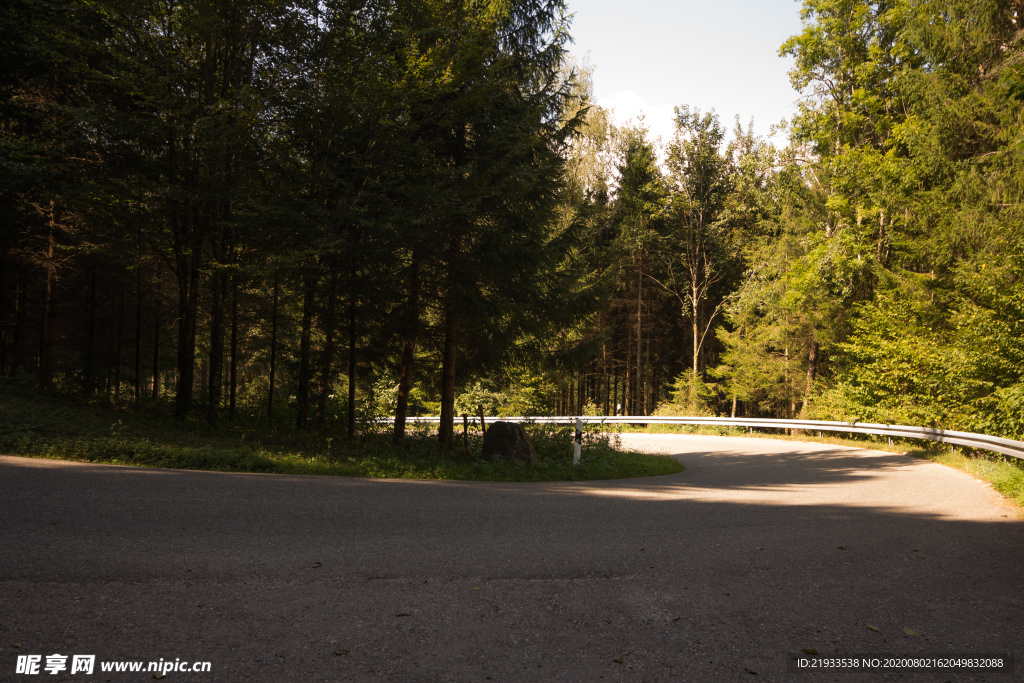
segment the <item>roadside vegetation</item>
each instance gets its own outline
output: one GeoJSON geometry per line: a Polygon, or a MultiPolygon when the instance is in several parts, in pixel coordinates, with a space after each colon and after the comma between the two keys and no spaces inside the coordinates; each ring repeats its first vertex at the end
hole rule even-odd
{"type": "Polygon", "coordinates": [[[138,411],[70,396],[56,395],[4,381],[0,386],[0,453],[98,463],[215,471],[483,481],[554,481],[612,479],[652,476],[680,472],[684,467],[670,458],[623,451],[615,435],[586,433],[580,465],[572,465],[572,429],[566,426],[526,425],[539,459],[533,465],[481,459],[482,434],[470,429],[464,446],[460,430],[454,450],[441,449],[434,427],[411,431],[400,445],[393,445],[391,431],[368,422],[360,425],[355,439],[338,438],[327,431],[299,430],[290,424],[223,423],[214,429],[200,419],[180,421],[163,415],[165,406],[153,405],[138,411]]]}
{"type": "Polygon", "coordinates": [[[451,3],[422,0],[254,0],[248,3],[18,0],[0,6],[0,61],[11,66],[0,90],[0,376],[31,379],[52,391],[144,409],[147,401],[214,426],[264,416],[267,421],[355,439],[362,414],[393,416],[399,442],[406,416],[439,415],[446,447],[457,452],[459,414],[492,414],[695,414],[850,420],[926,425],[1018,438],[1024,431],[1024,18],[1018,1],[805,0],[800,31],[783,44],[800,104],[773,137],[678,101],[671,136],[659,142],[640,121],[621,122],[594,101],[595,66],[571,57],[572,14],[565,0],[451,3]]]}
{"type": "Polygon", "coordinates": [[[597,426],[586,426],[580,466],[572,465],[572,427],[561,425],[526,425],[539,459],[533,466],[480,459],[482,435],[471,427],[464,448],[461,430],[457,430],[455,450],[440,450],[434,426],[413,428],[400,446],[393,445],[390,431],[362,421],[355,440],[316,431],[295,429],[289,421],[278,425],[246,421],[220,424],[216,429],[199,419],[181,421],[169,417],[170,405],[148,403],[138,410],[46,392],[18,383],[0,380],[0,453],[95,463],[214,471],[482,481],[555,481],[614,479],[663,475],[682,471],[683,466],[670,458],[623,451],[617,434],[635,432],[743,436],[864,448],[902,454],[957,468],[989,483],[1002,495],[1024,509],[1024,462],[992,453],[970,452],[937,444],[896,440],[891,445],[884,436],[802,433],[795,434],[730,427],[686,425],[610,426],[599,432],[597,426]]]}

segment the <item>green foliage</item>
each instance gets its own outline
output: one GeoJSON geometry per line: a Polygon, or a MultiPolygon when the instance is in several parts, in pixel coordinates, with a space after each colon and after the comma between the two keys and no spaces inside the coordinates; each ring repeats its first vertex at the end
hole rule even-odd
{"type": "Polygon", "coordinates": [[[466,414],[472,417],[478,414],[478,407],[482,406],[485,415],[499,415],[504,414],[504,408],[509,402],[509,398],[502,392],[495,389],[491,383],[478,380],[456,397],[455,406],[456,415],[466,414]]]}
{"type": "Polygon", "coordinates": [[[548,413],[550,383],[542,374],[533,372],[525,367],[513,367],[504,379],[503,386],[507,387],[503,393],[506,399],[501,405],[497,414],[508,416],[536,416],[548,413]]]}
{"type": "Polygon", "coordinates": [[[192,447],[151,443],[147,441],[127,438],[108,438],[79,439],[72,438],[52,439],[12,438],[6,437],[0,443],[0,448],[12,454],[87,462],[132,465],[167,468],[225,471],[262,472],[277,472],[281,469],[273,454],[260,451],[247,452],[206,446],[192,447]]]}
{"type": "MultiPolygon", "coordinates": [[[[666,271],[662,287],[675,295],[682,306],[682,317],[689,320],[691,332],[691,367],[694,374],[703,374],[702,350],[721,307],[723,285],[728,288],[737,264],[736,242],[729,235],[740,228],[723,215],[726,203],[733,191],[734,168],[728,153],[724,150],[725,130],[714,112],[703,113],[685,106],[676,108],[675,137],[668,147],[667,163],[672,191],[666,215],[666,228],[660,256],[666,271]]],[[[693,393],[687,401],[696,410],[700,400],[693,393]]]]}
{"type": "Polygon", "coordinates": [[[907,301],[897,301],[884,295],[860,309],[851,337],[842,347],[846,354],[839,384],[833,391],[841,395],[840,404],[869,420],[882,422],[937,426],[1018,438],[1024,433],[1021,372],[1017,363],[1021,349],[1019,339],[1010,332],[1015,318],[995,317],[992,312],[968,306],[955,310],[947,320],[937,320],[932,306],[926,302],[915,306],[907,301]]]}
{"type": "MultiPolygon", "coordinates": [[[[0,7],[0,76],[0,223],[0,372],[35,376],[53,391],[159,413],[171,391],[181,420],[202,403],[211,426],[233,419],[280,430],[282,422],[369,438],[382,417],[403,412],[445,414],[442,436],[451,449],[453,412],[504,414],[600,413],[616,402],[633,415],[661,411],[873,419],[945,426],[1011,436],[1024,435],[1024,66],[1024,20],[1011,0],[805,0],[802,30],[780,48],[795,59],[791,82],[803,93],[782,150],[735,124],[731,138],[715,113],[677,107],[675,136],[660,150],[641,123],[616,129],[609,112],[592,103],[593,68],[567,58],[570,18],[563,0],[486,3],[361,0],[232,3],[14,0],[0,7]]],[[[114,440],[88,445],[89,453],[126,450],[114,440]]],[[[167,457],[141,445],[139,459],[167,457]]]]}
{"type": "Polygon", "coordinates": [[[725,351],[714,373],[723,388],[756,412],[930,425],[1018,437],[1021,433],[1021,326],[1024,319],[1019,293],[1022,236],[1019,101],[1013,96],[1020,53],[1020,18],[1009,2],[874,3],[863,0],[806,0],[803,9],[804,30],[781,48],[795,58],[792,82],[807,95],[791,127],[791,147],[753,198],[774,197],[778,210],[759,211],[742,249],[749,269],[745,281],[725,306],[728,326],[717,333],[725,351]]]}
{"type": "Polygon", "coordinates": [[[862,420],[917,425],[963,425],[969,414],[971,401],[991,388],[977,383],[978,363],[984,361],[980,350],[957,348],[952,330],[937,331],[923,322],[921,313],[906,301],[896,301],[884,296],[860,308],[850,340],[843,346],[849,366],[838,389],[843,392],[850,404],[863,407],[862,420]]]}
{"type": "Polygon", "coordinates": [[[642,258],[657,235],[656,226],[652,224],[663,210],[666,196],[666,188],[657,161],[653,145],[647,139],[647,128],[633,127],[621,131],[619,156],[617,193],[615,205],[615,220],[619,227],[619,240],[622,250],[636,258],[642,258]]]}
{"type": "Polygon", "coordinates": [[[714,415],[711,407],[716,394],[715,387],[705,382],[691,371],[687,370],[680,374],[672,385],[671,396],[671,402],[663,404],[655,411],[655,415],[680,415],[691,416],[714,415]]]}
{"type": "Polygon", "coordinates": [[[480,460],[482,438],[476,430],[468,436],[469,459],[462,457],[461,433],[454,451],[444,452],[426,428],[417,430],[399,446],[393,444],[389,433],[366,430],[356,442],[292,428],[270,429],[249,425],[223,426],[215,431],[202,422],[148,418],[127,411],[67,401],[29,389],[13,389],[7,383],[0,399],[0,451],[11,454],[101,463],[198,470],[402,478],[494,481],[550,481],[606,479],[662,475],[682,471],[682,466],[670,458],[623,452],[614,435],[586,432],[581,463],[574,467],[572,460],[573,428],[553,425],[526,425],[539,459],[534,465],[480,460]]]}
{"type": "MultiPolygon", "coordinates": [[[[458,366],[467,376],[502,368],[512,357],[536,359],[552,326],[574,325],[595,307],[597,290],[586,268],[565,257],[578,232],[558,224],[567,154],[585,115],[585,81],[566,64],[569,18],[561,0],[510,3],[350,2],[159,3],[106,0],[58,4],[20,0],[3,7],[3,57],[18,68],[0,79],[0,214],[16,228],[0,238],[0,325],[18,327],[17,372],[36,341],[61,367],[37,369],[49,387],[63,374],[86,396],[100,387],[100,366],[116,359],[118,380],[129,367],[140,385],[155,374],[157,388],[174,391],[179,418],[204,402],[211,425],[221,418],[229,398],[222,386],[230,356],[244,385],[231,410],[274,402],[271,413],[308,425],[315,404],[322,424],[344,345],[353,348],[353,399],[344,406],[352,419],[394,406],[372,382],[394,374],[406,341],[433,362],[440,344],[458,348],[458,366]],[[41,263],[50,290],[72,301],[47,301],[56,327],[49,338],[28,340],[29,321],[10,312],[43,307],[35,268],[41,263]],[[130,331],[140,346],[136,356],[155,354],[131,368],[124,346],[130,331]],[[458,334],[437,334],[452,317],[458,334]]],[[[4,335],[4,365],[11,356],[11,335],[4,335]]],[[[450,382],[439,398],[450,408],[450,382]]]]}
{"type": "Polygon", "coordinates": [[[368,395],[362,404],[366,419],[385,419],[394,414],[397,403],[398,393],[398,386],[387,377],[382,377],[373,382],[368,395]]]}

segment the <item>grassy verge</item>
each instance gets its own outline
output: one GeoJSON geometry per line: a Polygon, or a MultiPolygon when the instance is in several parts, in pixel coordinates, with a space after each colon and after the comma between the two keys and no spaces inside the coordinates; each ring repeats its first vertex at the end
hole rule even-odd
{"type": "Polygon", "coordinates": [[[91,403],[71,397],[55,396],[17,385],[0,384],[0,453],[87,462],[198,470],[428,479],[495,481],[554,481],[634,478],[681,472],[683,466],[669,458],[623,451],[615,435],[585,434],[582,462],[577,467],[572,464],[572,429],[566,426],[527,425],[539,458],[530,466],[515,462],[493,461],[480,458],[482,438],[478,432],[469,433],[465,449],[459,433],[455,452],[443,452],[428,430],[413,430],[399,447],[392,444],[389,432],[366,429],[352,442],[329,430],[321,431],[225,422],[215,429],[198,420],[179,421],[166,417],[160,405],[149,405],[144,411],[91,403]]]}

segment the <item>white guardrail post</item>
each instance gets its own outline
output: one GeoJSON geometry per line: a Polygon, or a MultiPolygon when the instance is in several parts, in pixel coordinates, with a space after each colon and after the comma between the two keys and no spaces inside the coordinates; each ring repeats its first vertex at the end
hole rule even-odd
{"type": "Polygon", "coordinates": [[[578,465],[581,458],[582,436],[582,430],[583,420],[577,417],[575,425],[575,434],[573,452],[573,457],[574,465],[578,465]]]}
{"type": "MultiPolygon", "coordinates": [[[[558,416],[548,417],[537,416],[533,417],[503,417],[490,419],[511,422],[524,422],[575,425],[574,463],[579,463],[583,422],[602,424],[635,424],[639,425],[670,424],[746,427],[752,433],[754,428],[763,429],[795,429],[822,432],[835,432],[882,435],[889,439],[900,438],[928,440],[994,452],[1024,459],[1024,442],[1010,439],[979,434],[923,427],[856,422],[749,418],[633,416],[598,416],[582,418],[578,417],[558,416]]],[[[439,423],[439,417],[409,417],[407,423],[439,423]]],[[[394,419],[389,419],[381,423],[391,423],[394,419]]]]}

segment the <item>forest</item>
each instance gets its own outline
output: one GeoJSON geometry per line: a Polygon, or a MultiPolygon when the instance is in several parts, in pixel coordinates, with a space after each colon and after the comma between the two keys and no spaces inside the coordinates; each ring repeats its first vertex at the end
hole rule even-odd
{"type": "Polygon", "coordinates": [[[679,103],[672,140],[654,139],[640,121],[623,127],[592,101],[592,67],[570,57],[572,7],[559,0],[7,0],[0,8],[0,376],[87,401],[158,411],[186,420],[275,422],[350,436],[383,418],[394,417],[393,439],[402,440],[408,415],[440,415],[440,442],[452,445],[454,417],[483,408],[488,415],[723,415],[858,420],[951,428],[1019,438],[1024,429],[1024,0],[803,0],[803,30],[779,48],[791,58],[796,114],[769,140],[743,124],[679,103]]]}

